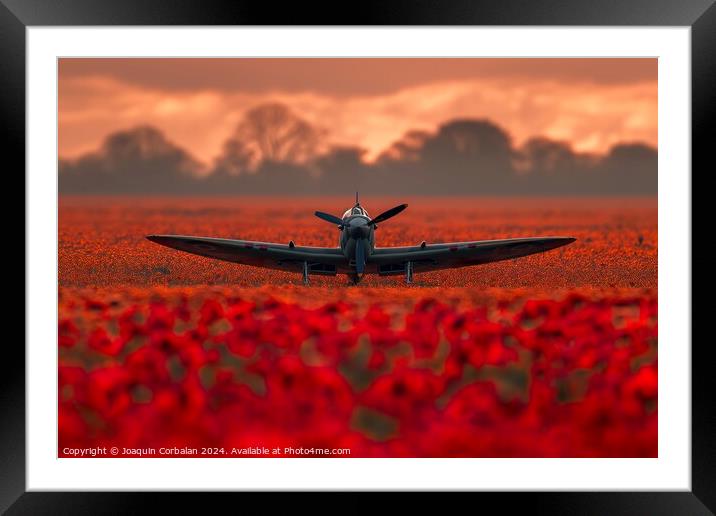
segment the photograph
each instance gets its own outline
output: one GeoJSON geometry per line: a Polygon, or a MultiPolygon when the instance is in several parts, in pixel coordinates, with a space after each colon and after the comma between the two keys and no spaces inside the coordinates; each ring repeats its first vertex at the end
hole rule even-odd
{"type": "Polygon", "coordinates": [[[71,458],[658,458],[658,133],[659,59],[650,57],[410,57],[57,57],[57,315],[57,456],[71,458]]]}

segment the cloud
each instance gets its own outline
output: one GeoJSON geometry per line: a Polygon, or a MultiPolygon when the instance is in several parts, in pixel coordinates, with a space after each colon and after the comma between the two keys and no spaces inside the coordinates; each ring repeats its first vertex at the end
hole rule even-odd
{"type": "Polygon", "coordinates": [[[508,130],[514,142],[519,145],[532,137],[540,135],[559,140],[567,140],[578,151],[603,153],[619,141],[642,141],[652,146],[657,144],[657,89],[655,80],[633,80],[627,83],[611,82],[600,84],[588,81],[562,81],[541,77],[519,80],[506,76],[450,79],[412,84],[384,94],[360,94],[337,96],[316,91],[265,90],[258,92],[209,88],[185,90],[171,90],[127,82],[107,75],[83,76],[70,75],[61,79],[59,102],[59,153],[62,158],[76,157],[97,147],[106,134],[142,124],[153,125],[207,165],[220,153],[222,144],[248,110],[260,104],[274,102],[290,105],[297,114],[315,126],[327,131],[327,142],[333,145],[356,146],[366,149],[365,159],[372,161],[393,142],[410,129],[432,130],[444,120],[469,117],[490,119],[508,130]]]}
{"type": "Polygon", "coordinates": [[[313,93],[341,98],[356,96],[382,96],[404,89],[434,83],[479,79],[508,79],[514,82],[525,84],[535,80],[553,80],[561,83],[630,84],[646,81],[657,81],[657,59],[652,58],[185,58],[64,58],[59,61],[60,79],[96,76],[103,76],[140,87],[175,92],[199,91],[208,89],[226,92],[261,93],[280,90],[289,93],[313,93]]]}

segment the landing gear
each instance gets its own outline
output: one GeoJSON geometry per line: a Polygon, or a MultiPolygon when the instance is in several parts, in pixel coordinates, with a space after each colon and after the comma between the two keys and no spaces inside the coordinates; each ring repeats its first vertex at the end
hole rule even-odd
{"type": "Polygon", "coordinates": [[[405,270],[405,274],[406,284],[411,284],[413,281],[413,264],[410,260],[406,263],[405,270]]]}
{"type": "Polygon", "coordinates": [[[304,260],[303,265],[303,282],[304,286],[308,286],[310,284],[309,273],[308,262],[304,260]]]}

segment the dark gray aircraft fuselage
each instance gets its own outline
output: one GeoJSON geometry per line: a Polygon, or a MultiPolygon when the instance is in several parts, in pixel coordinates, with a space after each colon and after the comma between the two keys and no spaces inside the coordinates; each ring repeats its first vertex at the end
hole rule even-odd
{"type": "Polygon", "coordinates": [[[364,263],[369,258],[375,247],[375,234],[374,230],[375,226],[369,224],[370,218],[365,215],[350,215],[344,218],[339,240],[339,245],[345,257],[348,259],[350,268],[355,269],[355,273],[351,274],[353,280],[358,281],[362,276],[365,270],[364,265],[359,263],[362,255],[364,263]]]}

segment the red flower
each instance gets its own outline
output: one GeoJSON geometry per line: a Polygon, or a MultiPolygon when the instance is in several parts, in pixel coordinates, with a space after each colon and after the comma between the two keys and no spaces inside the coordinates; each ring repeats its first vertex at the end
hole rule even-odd
{"type": "Polygon", "coordinates": [[[61,347],[72,347],[76,344],[80,334],[79,329],[71,319],[66,318],[60,320],[58,326],[58,342],[61,347]]]}
{"type": "Polygon", "coordinates": [[[465,307],[432,299],[418,300],[413,308],[382,302],[363,306],[341,301],[311,308],[273,298],[262,302],[210,294],[189,303],[186,294],[149,297],[141,293],[112,304],[62,297],[58,334],[61,347],[58,392],[60,446],[132,445],[157,447],[179,445],[254,446],[262,442],[275,446],[351,447],[354,456],[521,456],[655,456],[657,451],[657,299],[571,295],[564,299],[504,300],[465,307]]]}
{"type": "Polygon", "coordinates": [[[441,378],[429,371],[401,367],[389,374],[379,377],[360,397],[362,404],[403,420],[409,420],[414,419],[420,421],[435,409],[436,400],[443,390],[443,383],[441,378]]]}
{"type": "Polygon", "coordinates": [[[121,336],[112,338],[109,336],[104,328],[97,328],[91,332],[88,338],[88,344],[90,348],[104,354],[115,356],[121,352],[125,344],[125,340],[121,336]]]}

